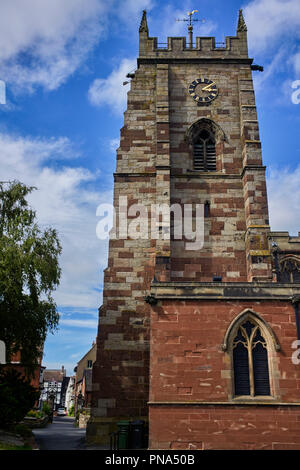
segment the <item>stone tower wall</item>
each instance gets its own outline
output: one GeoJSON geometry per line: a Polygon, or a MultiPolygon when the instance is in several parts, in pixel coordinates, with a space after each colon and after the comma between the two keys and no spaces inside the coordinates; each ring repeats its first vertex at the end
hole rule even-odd
{"type": "Polygon", "coordinates": [[[92,421],[88,427],[88,435],[92,441],[107,442],[109,432],[115,429],[115,422],[122,418],[147,416],[146,406],[149,384],[149,305],[143,300],[149,291],[149,287],[154,274],[155,244],[151,239],[129,239],[124,232],[124,227],[119,224],[123,215],[128,231],[131,222],[135,220],[138,213],[127,218],[128,209],[136,204],[143,204],[147,209],[155,202],[156,184],[155,170],[156,148],[155,69],[141,66],[131,83],[131,89],[128,94],[128,108],[124,115],[124,125],[121,131],[120,146],[117,151],[117,165],[114,177],[114,205],[117,217],[115,229],[118,236],[110,238],[108,266],[104,274],[103,304],[99,311],[99,327],[97,345],[97,360],[93,368],[93,398],[92,421]]]}
{"type": "MultiPolygon", "coordinates": [[[[163,351],[169,340],[165,338],[157,347],[162,359],[160,363],[153,347],[166,331],[164,327],[160,332],[161,318],[169,321],[168,312],[163,310],[158,318],[150,304],[156,294],[155,285],[160,283],[170,287],[169,298],[176,297],[176,283],[185,282],[185,292],[191,292],[193,283],[203,283],[202,292],[217,295],[212,280],[215,275],[223,277],[221,281],[237,285],[256,282],[267,283],[272,281],[271,255],[268,238],[270,232],[266,188],[251,70],[252,59],[248,59],[247,34],[240,17],[237,36],[226,38],[224,48],[216,47],[215,38],[196,38],[195,48],[187,47],[185,38],[168,38],[168,47],[157,48],[157,39],[149,37],[145,14],[140,29],[140,45],[136,71],[131,83],[117,157],[117,165],[114,177],[114,205],[117,214],[116,223],[110,239],[108,264],[104,278],[103,304],[99,310],[99,326],[97,342],[97,358],[93,368],[93,402],[92,415],[87,430],[88,441],[107,443],[111,432],[116,430],[116,422],[122,419],[148,418],[149,376],[158,378],[165,359],[163,351]],[[156,235],[150,234],[150,209],[152,205],[191,204],[204,204],[208,200],[211,214],[204,221],[205,231],[204,246],[197,250],[187,250],[186,240],[176,240],[164,235],[172,233],[171,219],[158,218],[155,222],[156,235]],[[194,125],[204,119],[212,121],[217,133],[216,145],[217,167],[215,173],[193,171],[193,150],[189,136],[194,125]],[[189,84],[201,76],[215,81],[219,90],[217,98],[208,106],[198,106],[188,93],[189,84]],[[127,230],[137,224],[137,216],[146,208],[148,236],[130,236],[124,232],[124,218],[127,230]],[[150,339],[152,344],[151,375],[150,370],[150,339]],[[151,337],[150,322],[151,314],[154,329],[151,337]]],[[[152,382],[151,396],[156,400],[161,378],[152,382]]],[[[181,299],[174,300],[175,304],[166,305],[177,317],[176,308],[182,308],[181,299]]],[[[229,302],[226,306],[228,319],[233,313],[229,302]]],[[[176,367],[173,383],[177,380],[180,367],[176,367]]],[[[211,304],[213,315],[219,310],[211,304]]],[[[188,390],[190,385],[182,385],[182,389],[188,390]]],[[[197,343],[191,349],[197,353],[197,343]]],[[[190,341],[187,336],[183,343],[190,341]]]]}

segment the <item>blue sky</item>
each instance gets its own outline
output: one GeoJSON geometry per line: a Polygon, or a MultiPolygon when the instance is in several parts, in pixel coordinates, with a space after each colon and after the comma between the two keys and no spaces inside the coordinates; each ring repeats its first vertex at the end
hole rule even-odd
{"type": "Polygon", "coordinates": [[[61,284],[54,295],[61,317],[59,331],[47,338],[43,364],[49,368],[59,368],[64,365],[70,375],[77,362],[90,348],[97,335],[98,308],[102,301],[103,270],[107,263],[107,242],[96,238],[96,210],[99,204],[112,202],[113,174],[115,167],[115,150],[118,146],[129,85],[123,86],[127,73],[135,69],[138,50],[138,30],[143,8],[147,9],[150,35],[159,37],[159,42],[166,42],[168,36],[186,36],[186,24],[175,19],[185,17],[188,10],[199,9],[197,17],[206,19],[205,23],[197,23],[194,29],[195,36],[215,36],[220,43],[224,36],[235,35],[239,7],[243,9],[248,28],[249,52],[255,63],[264,66],[264,73],[254,72],[255,85],[264,163],[267,167],[269,205],[272,230],[283,230],[295,235],[300,229],[300,147],[299,138],[300,116],[299,94],[300,84],[300,0],[253,0],[249,1],[227,0],[204,0],[186,1],[172,0],[161,2],[154,0],[36,0],[2,0],[0,4],[0,79],[6,82],[6,104],[0,104],[0,170],[1,180],[19,179],[25,183],[37,186],[39,190],[30,196],[31,205],[36,209],[40,225],[57,227],[63,246],[61,265],[63,271],[61,284]]]}

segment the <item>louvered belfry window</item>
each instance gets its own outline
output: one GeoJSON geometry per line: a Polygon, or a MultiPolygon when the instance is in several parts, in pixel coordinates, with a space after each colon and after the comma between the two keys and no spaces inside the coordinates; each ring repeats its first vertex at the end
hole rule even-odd
{"type": "Polygon", "coordinates": [[[204,128],[199,134],[194,142],[194,169],[202,171],[216,171],[216,149],[214,137],[206,130],[204,128]]]}
{"type": "Polygon", "coordinates": [[[252,320],[248,320],[240,326],[233,341],[233,355],[234,377],[234,388],[235,396],[266,396],[270,395],[270,388],[267,345],[261,333],[260,327],[252,320]]]}

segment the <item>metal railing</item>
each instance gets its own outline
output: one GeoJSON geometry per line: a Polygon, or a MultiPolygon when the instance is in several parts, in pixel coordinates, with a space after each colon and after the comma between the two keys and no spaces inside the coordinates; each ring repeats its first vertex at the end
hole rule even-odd
{"type": "MultiPolygon", "coordinates": [[[[156,49],[168,49],[168,43],[164,43],[160,42],[156,44],[156,49]]],[[[226,48],[226,42],[216,42],[215,44],[215,48],[218,49],[226,48]]],[[[187,46],[186,44],[185,50],[192,49],[196,49],[197,44],[195,43],[193,43],[191,49],[188,44],[187,46]]]]}

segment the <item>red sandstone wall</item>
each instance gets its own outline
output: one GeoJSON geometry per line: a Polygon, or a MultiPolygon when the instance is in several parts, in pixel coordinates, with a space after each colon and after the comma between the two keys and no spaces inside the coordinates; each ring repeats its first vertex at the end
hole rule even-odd
{"type": "Polygon", "coordinates": [[[273,378],[273,387],[281,401],[290,402],[299,401],[300,377],[300,370],[298,365],[293,364],[291,357],[295,350],[291,347],[293,341],[297,339],[294,308],[290,303],[286,302],[259,301],[255,302],[222,301],[218,302],[202,301],[164,301],[163,307],[153,307],[151,326],[152,330],[151,343],[151,380],[150,401],[191,401],[198,400],[219,401],[228,400],[232,392],[232,385],[230,375],[231,367],[229,353],[221,350],[225,334],[232,320],[245,309],[250,308],[261,316],[273,330],[281,347],[280,351],[274,353],[278,377],[273,378]]]}
{"type": "Polygon", "coordinates": [[[291,450],[300,449],[300,407],[289,407],[281,406],[277,407],[227,406],[210,406],[200,407],[150,407],[150,449],[154,449],[207,450],[211,449],[222,450],[291,450]]]}
{"type": "Polygon", "coordinates": [[[300,382],[300,366],[293,364],[291,357],[294,351],[292,344],[297,338],[294,308],[289,302],[271,301],[242,302],[238,301],[172,301],[162,301],[162,306],[153,307],[152,318],[150,385],[150,448],[250,449],[255,448],[273,449],[280,448],[300,448],[300,406],[295,405],[299,402],[300,382]],[[280,351],[268,351],[271,365],[270,372],[272,396],[268,402],[262,399],[251,399],[253,404],[246,406],[233,397],[233,377],[230,353],[222,350],[224,336],[230,324],[235,317],[247,308],[254,311],[270,325],[281,347],[280,351]],[[292,407],[276,405],[275,403],[295,403],[292,407]],[[193,402],[207,402],[201,406],[192,406],[193,402]],[[214,402],[226,404],[209,405],[214,402]],[[172,406],[161,403],[172,402],[172,406]],[[186,402],[192,404],[184,406],[186,402]],[[175,402],[181,402],[180,406],[175,402]]]}

